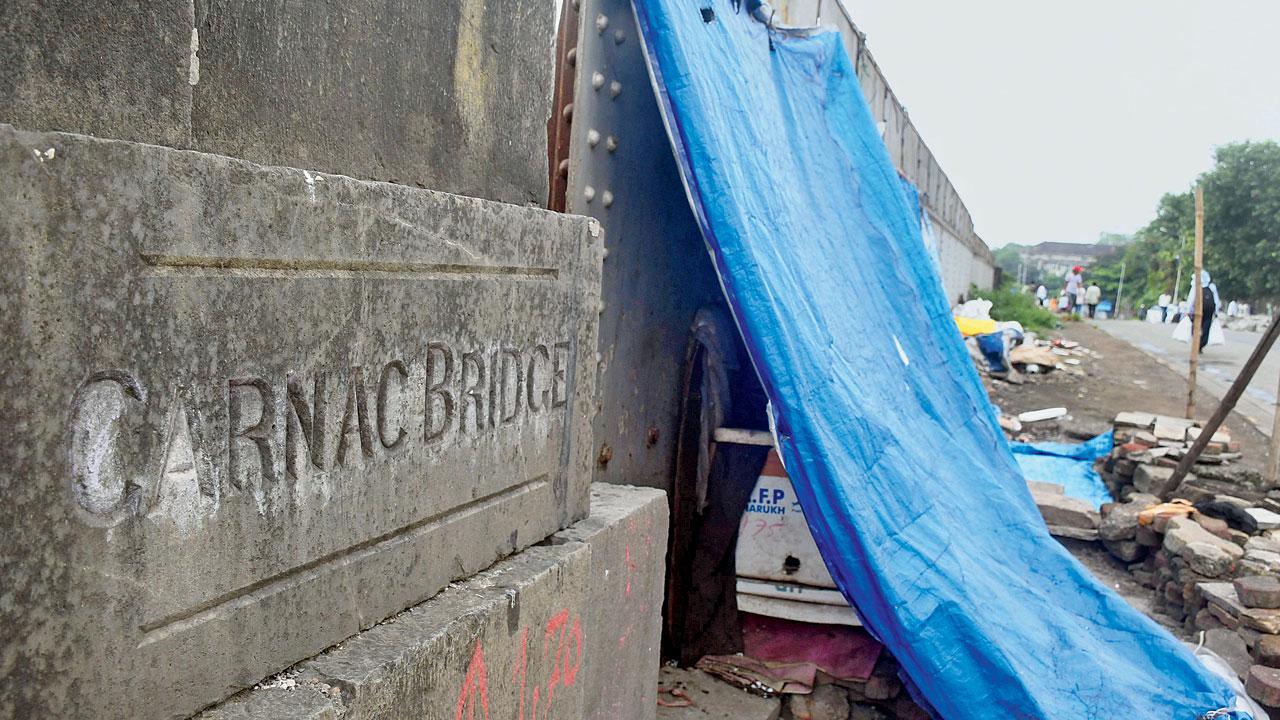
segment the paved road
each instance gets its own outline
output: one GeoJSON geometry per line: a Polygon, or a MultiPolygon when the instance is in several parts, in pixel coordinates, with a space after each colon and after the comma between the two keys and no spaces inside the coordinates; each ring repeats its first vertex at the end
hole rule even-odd
{"type": "MultiPolygon", "coordinates": [[[[1262,336],[1258,333],[1226,330],[1226,345],[1208,346],[1200,356],[1196,385],[1219,399],[1224,395],[1262,336]]],[[[1173,325],[1162,325],[1129,320],[1096,321],[1097,327],[1149,354],[1186,377],[1189,363],[1189,345],[1172,339],[1173,325]]],[[[1251,421],[1261,432],[1269,437],[1272,430],[1277,387],[1280,377],[1280,343],[1276,343],[1235,408],[1238,413],[1251,421]]],[[[1216,404],[1216,399],[1211,401],[1197,392],[1197,415],[1207,416],[1216,404]]],[[[1186,385],[1168,390],[1185,398],[1186,385]]]]}

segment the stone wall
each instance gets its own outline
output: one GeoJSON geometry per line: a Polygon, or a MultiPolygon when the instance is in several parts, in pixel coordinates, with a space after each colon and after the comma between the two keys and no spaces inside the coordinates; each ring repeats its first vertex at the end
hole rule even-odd
{"type": "Polygon", "coordinates": [[[114,3],[21,0],[7,5],[0,21],[0,121],[23,129],[73,132],[235,156],[263,164],[283,165],[435,189],[522,205],[546,205],[546,128],[553,78],[554,4],[535,0],[510,0],[499,5],[467,0],[395,1],[371,4],[318,0],[161,0],[114,3]]]}

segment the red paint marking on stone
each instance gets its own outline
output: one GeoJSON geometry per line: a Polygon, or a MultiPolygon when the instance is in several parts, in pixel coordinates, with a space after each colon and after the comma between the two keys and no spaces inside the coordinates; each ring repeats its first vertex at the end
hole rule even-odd
{"type": "Polygon", "coordinates": [[[478,694],[484,720],[489,720],[489,711],[487,685],[487,674],[481,642],[478,638],[468,667],[463,686],[459,694],[456,710],[455,720],[462,720],[465,711],[469,708],[468,719],[473,720],[475,716],[476,696],[478,694]]]}
{"type": "Polygon", "coordinates": [[[518,674],[519,690],[518,720],[525,720],[525,702],[527,678],[527,661],[528,627],[522,629],[520,640],[520,646],[516,664],[513,668],[512,676],[514,685],[518,674]]]}

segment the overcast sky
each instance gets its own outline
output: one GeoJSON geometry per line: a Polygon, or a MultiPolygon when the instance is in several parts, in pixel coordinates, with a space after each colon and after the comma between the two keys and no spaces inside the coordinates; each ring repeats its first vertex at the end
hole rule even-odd
{"type": "Polygon", "coordinates": [[[1100,231],[1130,232],[1147,224],[1162,193],[1187,189],[1197,174],[1212,167],[1212,147],[1243,139],[1280,139],[1280,0],[1078,0],[1070,3],[1006,0],[844,0],[889,82],[971,212],[978,232],[992,246],[1047,241],[1094,242],[1100,231]]]}

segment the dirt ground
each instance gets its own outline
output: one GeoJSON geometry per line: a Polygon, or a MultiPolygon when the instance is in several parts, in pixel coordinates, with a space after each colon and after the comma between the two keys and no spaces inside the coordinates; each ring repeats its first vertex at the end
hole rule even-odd
{"type": "MultiPolygon", "coordinates": [[[[1082,357],[1083,376],[1056,371],[1041,375],[1025,375],[1026,383],[1019,385],[985,378],[992,401],[1007,414],[1058,406],[1067,408],[1069,415],[1061,420],[1027,425],[1024,429],[1036,439],[1061,439],[1061,431],[1071,428],[1083,431],[1105,432],[1118,412],[1141,411],[1182,417],[1185,409],[1187,383],[1182,377],[1151,359],[1148,355],[1084,322],[1073,322],[1052,336],[1077,341],[1100,357],[1082,357]]],[[[1239,442],[1244,456],[1240,464],[1258,470],[1264,469],[1269,440],[1243,417],[1233,412],[1225,423],[1235,441],[1239,442]]],[[[1206,421],[1220,400],[1200,388],[1197,392],[1197,420],[1206,421]]]]}

